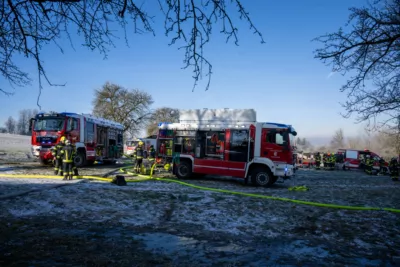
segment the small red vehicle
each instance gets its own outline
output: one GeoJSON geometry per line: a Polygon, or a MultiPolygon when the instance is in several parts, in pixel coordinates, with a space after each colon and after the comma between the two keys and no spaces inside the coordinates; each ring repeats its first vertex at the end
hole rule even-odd
{"type": "MultiPolygon", "coordinates": [[[[376,170],[380,170],[380,163],[378,162],[382,161],[382,157],[381,157],[377,154],[369,150],[364,150],[344,149],[339,149],[338,152],[344,154],[344,162],[343,169],[348,169],[346,170],[355,169],[364,169],[364,166],[365,167],[363,162],[365,162],[366,155],[370,155],[374,160],[374,164],[373,168],[376,170]]],[[[383,163],[385,167],[388,167],[388,163],[386,161],[383,163]]]]}

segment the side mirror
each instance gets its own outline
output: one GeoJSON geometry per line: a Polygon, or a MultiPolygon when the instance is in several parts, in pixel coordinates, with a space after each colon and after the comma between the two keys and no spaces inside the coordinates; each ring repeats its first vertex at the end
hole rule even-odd
{"type": "Polygon", "coordinates": [[[32,117],[29,121],[29,130],[32,131],[33,129],[32,130],[33,126],[33,121],[35,121],[34,117],[33,119],[32,117]]]}

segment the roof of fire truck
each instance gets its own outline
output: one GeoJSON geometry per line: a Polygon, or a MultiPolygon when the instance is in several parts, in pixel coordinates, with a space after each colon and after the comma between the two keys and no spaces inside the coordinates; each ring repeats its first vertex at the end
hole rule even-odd
{"type": "Polygon", "coordinates": [[[38,117],[49,116],[58,116],[63,117],[65,116],[78,118],[83,117],[89,122],[91,122],[101,126],[110,127],[122,130],[125,128],[122,124],[109,120],[101,118],[99,118],[90,114],[81,114],[69,112],[62,112],[58,113],[56,112],[51,112],[47,113],[41,112],[37,114],[38,117]]]}
{"type": "Polygon", "coordinates": [[[190,123],[177,123],[161,122],[157,125],[159,129],[190,130],[214,130],[219,131],[217,130],[232,129],[248,129],[252,125],[257,126],[261,126],[262,128],[277,129],[286,129],[290,128],[291,132],[295,132],[294,128],[290,125],[283,124],[279,123],[269,122],[263,122],[245,123],[237,122],[239,123],[231,122],[224,122],[190,123]]]}
{"type": "Polygon", "coordinates": [[[177,123],[160,122],[158,125],[159,129],[193,130],[214,130],[218,131],[226,129],[248,129],[252,124],[258,127],[274,129],[290,129],[290,132],[295,133],[294,128],[290,125],[271,122],[257,122],[256,113],[254,109],[231,109],[227,108],[219,109],[197,109],[179,110],[179,122],[177,123]]]}

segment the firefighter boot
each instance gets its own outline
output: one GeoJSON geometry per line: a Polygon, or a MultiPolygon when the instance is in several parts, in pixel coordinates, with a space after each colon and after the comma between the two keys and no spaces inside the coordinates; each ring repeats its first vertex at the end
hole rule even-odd
{"type": "Polygon", "coordinates": [[[59,170],[59,176],[64,176],[63,173],[62,169],[60,172],[59,170]]]}
{"type": "Polygon", "coordinates": [[[69,180],[72,180],[73,178],[73,174],[71,174],[73,173],[69,174],[69,180]]]}
{"type": "Polygon", "coordinates": [[[74,171],[74,176],[79,176],[79,174],[77,168],[74,168],[73,173],[74,171]]]}
{"type": "Polygon", "coordinates": [[[54,169],[54,175],[58,175],[59,171],[58,169],[54,169]]]}
{"type": "Polygon", "coordinates": [[[67,175],[64,175],[63,179],[61,180],[68,180],[67,175]]]}

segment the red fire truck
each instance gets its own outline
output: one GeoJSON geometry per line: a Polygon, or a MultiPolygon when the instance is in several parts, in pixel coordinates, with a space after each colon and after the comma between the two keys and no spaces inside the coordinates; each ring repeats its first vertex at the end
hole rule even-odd
{"type": "Polygon", "coordinates": [[[250,177],[252,183],[261,186],[269,186],[275,183],[279,177],[288,177],[293,175],[294,169],[294,138],[297,134],[292,126],[278,123],[262,122],[256,122],[255,110],[218,109],[205,111],[199,110],[180,111],[180,123],[159,123],[159,129],[157,147],[158,157],[174,160],[173,169],[176,176],[183,179],[196,175],[209,175],[228,176],[244,178],[246,183],[250,177]]]}
{"type": "MultiPolygon", "coordinates": [[[[366,155],[370,155],[374,160],[374,164],[373,168],[376,170],[380,170],[380,166],[379,161],[383,159],[380,156],[373,152],[366,149],[366,150],[343,149],[339,149],[338,153],[340,153],[344,154],[344,162],[343,169],[364,169],[364,166],[365,167],[363,162],[365,162],[366,155]]],[[[388,163],[384,161],[384,165],[388,168],[388,163]]]]}
{"type": "Polygon", "coordinates": [[[40,113],[30,120],[30,128],[32,131],[32,137],[31,141],[32,147],[32,155],[38,158],[42,164],[49,164],[54,160],[50,150],[59,142],[61,137],[64,136],[76,146],[77,150],[77,155],[75,159],[75,163],[78,167],[93,163],[95,160],[102,161],[115,162],[116,159],[122,156],[123,150],[123,125],[109,120],[95,117],[89,114],[81,114],[64,112],[62,113],[51,112],[49,113],[40,113]]]}
{"type": "Polygon", "coordinates": [[[150,149],[150,146],[153,145],[155,149],[156,145],[157,135],[152,135],[145,138],[140,138],[133,140],[126,141],[124,151],[127,156],[132,157],[134,156],[133,153],[138,145],[138,144],[141,140],[144,144],[144,157],[146,158],[150,149]]]}

